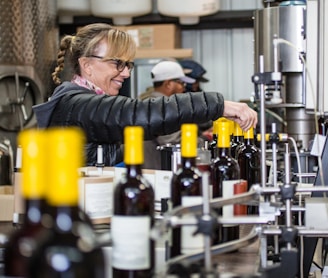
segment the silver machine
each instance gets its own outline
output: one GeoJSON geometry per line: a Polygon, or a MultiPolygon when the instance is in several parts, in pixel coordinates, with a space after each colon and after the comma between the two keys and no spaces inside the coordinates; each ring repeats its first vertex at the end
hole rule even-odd
{"type": "MultiPolygon", "coordinates": [[[[266,277],[270,278],[313,277],[328,277],[327,253],[328,219],[328,201],[326,196],[328,189],[324,181],[328,179],[328,148],[325,135],[318,134],[318,115],[325,115],[328,110],[328,95],[327,88],[328,72],[326,68],[328,55],[328,19],[324,18],[328,11],[328,3],[324,0],[285,1],[263,0],[264,9],[254,11],[254,74],[252,78],[255,89],[255,102],[259,111],[261,160],[261,184],[253,184],[249,192],[235,195],[231,198],[210,199],[206,192],[202,205],[178,207],[164,215],[154,228],[152,234],[154,239],[160,239],[171,228],[186,225],[196,225],[198,231],[204,235],[204,252],[184,255],[168,260],[166,271],[177,265],[182,269],[191,269],[194,262],[203,261],[203,266],[199,271],[199,276],[184,276],[188,277],[266,277]],[[247,263],[257,265],[256,270],[251,273],[246,273],[246,267],[240,272],[233,274],[220,266],[220,257],[213,263],[215,256],[237,251],[258,241],[258,259],[247,263]],[[216,246],[209,246],[209,231],[213,218],[220,224],[237,224],[250,227],[249,232],[239,239],[216,246]],[[220,208],[227,205],[248,203],[255,200],[259,207],[259,214],[240,216],[230,218],[211,215],[211,208],[220,208]],[[195,214],[189,220],[181,216],[186,214],[195,214]]],[[[203,191],[207,191],[207,176],[203,180],[203,191]]],[[[232,258],[237,261],[238,256],[247,257],[247,253],[242,253],[232,258]]]]}
{"type": "Polygon", "coordinates": [[[32,106],[45,101],[52,91],[52,85],[51,74],[56,57],[59,33],[56,21],[57,15],[56,0],[11,0],[13,1],[0,0],[0,109],[0,142],[10,142],[15,158],[17,133],[24,128],[32,127],[36,125],[36,120],[32,110],[32,106]]]}

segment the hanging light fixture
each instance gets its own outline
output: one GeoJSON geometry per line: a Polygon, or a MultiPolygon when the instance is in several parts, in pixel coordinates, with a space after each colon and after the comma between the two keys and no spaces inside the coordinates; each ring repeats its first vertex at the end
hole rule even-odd
{"type": "Polygon", "coordinates": [[[199,17],[202,16],[209,15],[215,13],[219,10],[219,0],[185,0],[181,1],[173,0],[157,0],[157,8],[159,13],[167,16],[178,17],[180,24],[190,25],[199,23],[199,17]]]}
{"type": "Polygon", "coordinates": [[[90,0],[57,0],[57,11],[59,18],[59,22],[62,23],[72,23],[73,21],[73,16],[80,16],[89,15],[91,14],[90,7],[90,0]]]}
{"type": "Polygon", "coordinates": [[[114,25],[128,25],[132,24],[132,18],[138,16],[144,15],[152,12],[152,5],[151,0],[95,0],[91,0],[91,11],[94,16],[109,18],[112,18],[114,25]]]}

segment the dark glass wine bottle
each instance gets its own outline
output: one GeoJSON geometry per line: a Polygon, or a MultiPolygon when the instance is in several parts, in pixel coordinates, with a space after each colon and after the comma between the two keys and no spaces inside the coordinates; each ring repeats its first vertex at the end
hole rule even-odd
{"type": "MultiPolygon", "coordinates": [[[[250,128],[248,131],[244,132],[244,143],[239,149],[236,155],[240,169],[240,178],[246,180],[248,185],[248,191],[253,184],[257,184],[261,182],[261,156],[260,149],[255,145],[254,138],[254,129],[250,128]]],[[[254,206],[250,205],[248,208],[248,214],[258,214],[258,206],[254,206]]]]}
{"type": "Polygon", "coordinates": [[[45,143],[45,133],[39,130],[34,130],[30,129],[21,132],[18,137],[18,141],[21,147],[21,160],[19,167],[23,174],[22,177],[21,196],[25,205],[25,212],[23,215],[23,221],[21,226],[11,234],[4,250],[4,275],[12,277],[27,277],[29,260],[38,239],[38,235],[43,230],[43,226],[41,222],[45,204],[44,194],[46,182],[46,177],[45,172],[47,165],[44,149],[45,143]]]}
{"type": "MultiPolygon", "coordinates": [[[[231,157],[230,132],[230,123],[226,121],[220,121],[218,128],[218,134],[217,151],[218,153],[216,158],[212,162],[212,172],[213,198],[221,197],[226,198],[230,197],[234,195],[234,186],[240,182],[240,170],[237,161],[231,157]]],[[[218,232],[219,234],[214,237],[214,244],[222,243],[237,239],[239,238],[239,229],[238,225],[222,225],[218,232]]],[[[223,217],[233,217],[234,215],[233,211],[234,209],[233,205],[223,206],[223,208],[216,211],[223,217]]]]}
{"type": "MultiPolygon", "coordinates": [[[[105,260],[103,252],[100,247],[96,247],[93,240],[95,235],[89,221],[86,220],[78,206],[79,195],[78,188],[78,170],[83,164],[83,158],[84,136],[81,130],[76,128],[71,127],[69,128],[54,128],[47,130],[47,145],[45,151],[50,159],[47,160],[47,182],[46,199],[49,209],[43,219],[42,223],[47,227],[46,232],[38,237],[39,243],[31,258],[29,268],[29,277],[34,278],[77,277],[86,278],[92,277],[103,278],[106,276],[105,269],[105,260]]],[[[35,174],[38,174],[39,170],[35,168],[35,174]]]]}
{"type": "Polygon", "coordinates": [[[209,144],[208,148],[211,152],[211,157],[212,159],[216,157],[217,140],[218,136],[218,119],[214,121],[213,120],[213,125],[212,140],[209,144]]]}
{"type": "Polygon", "coordinates": [[[235,122],[234,125],[233,139],[233,143],[231,145],[231,156],[234,158],[236,158],[236,154],[237,154],[239,148],[243,145],[244,139],[244,137],[243,132],[238,123],[235,122]]]}
{"type": "Polygon", "coordinates": [[[114,208],[111,223],[111,232],[113,245],[112,256],[113,277],[127,278],[148,277],[153,277],[155,270],[155,248],[154,242],[150,237],[150,232],[151,228],[154,223],[154,191],[151,185],[142,175],[142,166],[144,161],[143,146],[143,131],[142,127],[136,126],[127,126],[124,131],[124,162],[126,166],[126,176],[115,186],[113,203],[114,208]]]}
{"type": "MultiPolygon", "coordinates": [[[[183,124],[181,127],[181,166],[173,176],[171,183],[171,200],[173,208],[182,205],[193,205],[202,203],[202,186],[201,173],[196,166],[197,148],[197,125],[193,124],[183,124]]],[[[194,236],[193,235],[197,227],[190,226],[186,226],[181,228],[174,228],[172,231],[172,238],[170,244],[170,257],[172,258],[181,254],[187,254],[194,251],[198,251],[203,249],[203,236],[199,234],[194,236]]]]}

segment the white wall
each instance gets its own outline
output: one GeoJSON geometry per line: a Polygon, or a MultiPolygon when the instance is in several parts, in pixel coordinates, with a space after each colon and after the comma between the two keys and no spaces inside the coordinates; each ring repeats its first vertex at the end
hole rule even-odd
{"type": "Polygon", "coordinates": [[[207,91],[218,91],[224,94],[225,98],[232,100],[248,99],[253,91],[253,84],[250,77],[254,74],[253,67],[254,60],[253,57],[253,29],[221,29],[215,30],[185,31],[182,32],[182,48],[193,48],[193,58],[202,65],[207,70],[206,77],[211,81],[207,83],[202,83],[202,88],[207,91]]]}
{"type": "MultiPolygon", "coordinates": [[[[182,31],[182,48],[193,48],[193,59],[202,64],[207,71],[206,76],[211,82],[201,84],[205,91],[219,91],[228,99],[232,100],[249,99],[254,89],[253,83],[251,82],[251,78],[254,73],[253,66],[254,61],[253,52],[253,28],[243,28],[239,29],[227,29],[182,31]]],[[[221,0],[221,6],[222,10],[253,10],[263,8],[262,0],[221,0]]]]}

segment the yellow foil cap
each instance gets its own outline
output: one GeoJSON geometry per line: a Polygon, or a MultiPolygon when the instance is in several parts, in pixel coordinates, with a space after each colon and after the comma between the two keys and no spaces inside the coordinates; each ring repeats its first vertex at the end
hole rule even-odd
{"type": "Polygon", "coordinates": [[[82,129],[71,127],[66,128],[53,128],[48,130],[48,132],[49,171],[47,195],[47,199],[50,205],[57,206],[73,206],[78,205],[78,200],[79,196],[78,191],[78,168],[82,167],[84,163],[84,150],[85,138],[82,129]]]}
{"type": "Polygon", "coordinates": [[[245,132],[244,133],[244,138],[247,139],[254,139],[254,128],[251,128],[245,132]]]}
{"type": "Polygon", "coordinates": [[[196,124],[183,124],[181,127],[181,156],[184,157],[197,157],[197,136],[198,128],[196,124]]]}
{"type": "MultiPolygon", "coordinates": [[[[217,121],[219,122],[217,123],[226,122],[229,124],[229,135],[232,135],[234,132],[234,122],[231,120],[224,117],[219,118],[217,121]]],[[[218,129],[219,131],[219,126],[218,129]]]]}
{"type": "Polygon", "coordinates": [[[18,145],[20,145],[22,150],[22,185],[21,190],[22,196],[26,199],[41,199],[45,197],[46,173],[47,167],[48,167],[46,159],[46,132],[41,130],[33,129],[28,129],[19,133],[18,138],[18,145]]]}
{"type": "Polygon", "coordinates": [[[230,148],[231,124],[230,122],[226,121],[221,121],[219,124],[219,132],[218,136],[217,147],[222,148],[230,148]]]}
{"type": "Polygon", "coordinates": [[[213,134],[218,135],[218,124],[220,120],[220,118],[216,120],[213,122],[213,134]]]}
{"type": "Polygon", "coordinates": [[[143,143],[144,131],[142,127],[140,126],[127,126],[124,130],[124,160],[125,164],[130,165],[140,165],[144,163],[143,143]]]}
{"type": "Polygon", "coordinates": [[[243,136],[243,131],[238,123],[234,122],[234,136],[243,136]]]}

